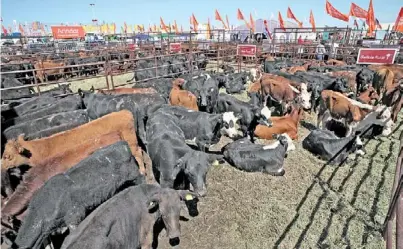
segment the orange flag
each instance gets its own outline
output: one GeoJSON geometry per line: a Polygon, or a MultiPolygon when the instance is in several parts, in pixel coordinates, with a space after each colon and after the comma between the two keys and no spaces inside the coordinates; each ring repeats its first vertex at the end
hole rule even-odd
{"type": "Polygon", "coordinates": [[[295,16],[291,10],[290,7],[288,7],[287,12],[287,18],[295,20],[298,24],[299,27],[302,28],[302,22],[299,21],[295,16]]]}
{"type": "Polygon", "coordinates": [[[240,20],[244,20],[244,17],[240,9],[238,7],[237,14],[237,19],[240,20]]]}
{"type": "Polygon", "coordinates": [[[210,39],[211,37],[210,21],[210,20],[208,17],[207,30],[207,39],[210,39]]]}
{"type": "Polygon", "coordinates": [[[334,18],[347,22],[349,21],[349,16],[342,13],[333,7],[328,0],[326,0],[326,4],[325,9],[326,7],[326,13],[333,17],[334,18]]]}
{"type": "Polygon", "coordinates": [[[197,33],[198,29],[198,23],[193,13],[192,14],[192,22],[193,28],[197,33]]]}
{"type": "Polygon", "coordinates": [[[215,11],[215,20],[220,21],[223,25],[225,30],[226,28],[227,30],[227,26],[221,17],[217,9],[215,11]]]}
{"type": "Polygon", "coordinates": [[[178,27],[175,19],[174,21],[174,25],[175,33],[178,34],[179,32],[178,27]]]}
{"type": "Polygon", "coordinates": [[[374,12],[372,1],[373,0],[370,0],[369,9],[368,7],[368,12],[367,16],[366,21],[368,25],[368,33],[370,33],[371,34],[376,28],[374,12]]]}
{"type": "Polygon", "coordinates": [[[167,27],[164,22],[161,16],[160,19],[161,29],[162,29],[167,33],[169,33],[167,27]]]}
{"type": "Polygon", "coordinates": [[[354,16],[354,17],[366,19],[367,17],[368,12],[359,6],[354,3],[351,3],[350,12],[349,11],[349,16],[354,16]]]}
{"type": "Polygon", "coordinates": [[[19,30],[22,36],[23,34],[24,36],[24,30],[22,25],[20,23],[19,25],[19,30]]]}
{"type": "Polygon", "coordinates": [[[255,22],[251,13],[250,14],[250,29],[251,27],[253,34],[255,31],[255,22]]]}
{"type": "Polygon", "coordinates": [[[314,18],[312,10],[311,9],[310,14],[309,22],[312,26],[312,31],[315,32],[316,32],[316,27],[314,18]]]}
{"type": "Polygon", "coordinates": [[[228,15],[226,15],[226,20],[227,28],[229,29],[230,28],[229,23],[228,15]]]}
{"type": "Polygon", "coordinates": [[[280,26],[280,28],[284,30],[285,31],[286,31],[285,28],[283,19],[280,12],[278,12],[278,18],[280,26]]]}
{"type": "Polygon", "coordinates": [[[401,7],[400,11],[397,18],[393,29],[394,31],[403,32],[403,7],[401,7]]]}

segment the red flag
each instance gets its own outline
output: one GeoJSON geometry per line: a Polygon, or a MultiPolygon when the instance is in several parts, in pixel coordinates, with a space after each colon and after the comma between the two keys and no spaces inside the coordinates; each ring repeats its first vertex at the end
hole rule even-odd
{"type": "Polygon", "coordinates": [[[278,12],[278,18],[280,26],[280,28],[284,30],[285,31],[286,31],[285,28],[283,19],[280,12],[278,12]]]}
{"type": "Polygon", "coordinates": [[[302,22],[299,21],[295,16],[290,8],[291,7],[288,7],[287,12],[287,18],[295,20],[298,24],[299,27],[302,28],[302,22]]]}
{"type": "Polygon", "coordinates": [[[315,32],[316,32],[316,27],[314,18],[312,10],[311,9],[310,14],[309,22],[312,26],[312,31],[315,32]]]}
{"type": "Polygon", "coordinates": [[[376,19],[376,24],[377,28],[381,30],[382,28],[382,27],[378,19],[376,19]]]}
{"type": "Polygon", "coordinates": [[[374,10],[373,7],[372,0],[370,0],[369,9],[368,7],[368,12],[366,20],[368,25],[368,33],[370,33],[370,34],[376,29],[375,20],[374,10]]]}
{"type": "Polygon", "coordinates": [[[333,7],[328,0],[326,0],[326,13],[333,17],[334,18],[347,22],[349,21],[349,16],[342,13],[333,7]]]}
{"type": "Polygon", "coordinates": [[[402,6],[395,22],[394,28],[393,29],[394,31],[403,32],[403,8],[402,6]]]}
{"type": "Polygon", "coordinates": [[[253,34],[255,31],[255,22],[251,13],[250,14],[250,29],[251,27],[253,34]]]}
{"type": "Polygon", "coordinates": [[[237,19],[240,20],[244,20],[244,17],[240,9],[238,7],[237,14],[237,19]]]}
{"type": "Polygon", "coordinates": [[[215,20],[223,22],[223,21],[217,9],[215,11],[215,20]]]}
{"type": "Polygon", "coordinates": [[[268,25],[268,21],[266,20],[264,20],[264,26],[267,33],[270,39],[272,39],[272,36],[269,29],[268,25]]]}
{"type": "Polygon", "coordinates": [[[4,34],[4,35],[8,35],[8,32],[6,28],[2,25],[2,30],[4,34]]]}
{"type": "Polygon", "coordinates": [[[228,30],[230,28],[229,23],[228,15],[226,15],[226,23],[228,30]]]}
{"type": "Polygon", "coordinates": [[[217,9],[215,11],[215,20],[220,21],[223,25],[225,30],[226,28],[227,30],[227,26],[221,17],[217,9]]]}
{"type": "Polygon", "coordinates": [[[367,18],[367,14],[368,14],[366,10],[360,7],[354,3],[351,3],[350,12],[349,11],[349,16],[354,16],[354,17],[366,19],[367,18]]]}

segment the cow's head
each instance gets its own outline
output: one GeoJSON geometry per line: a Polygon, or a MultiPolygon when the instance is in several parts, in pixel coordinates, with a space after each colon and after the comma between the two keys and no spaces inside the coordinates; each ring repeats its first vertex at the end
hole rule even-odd
{"type": "Polygon", "coordinates": [[[184,171],[184,172],[192,186],[195,193],[196,193],[200,196],[205,196],[207,192],[206,176],[210,166],[214,164],[218,164],[218,156],[213,155],[209,155],[203,152],[197,151],[193,151],[188,153],[177,161],[176,167],[177,167],[184,171]]]}
{"type": "Polygon", "coordinates": [[[159,214],[163,221],[171,244],[176,244],[179,242],[179,238],[181,234],[180,227],[180,212],[183,206],[181,201],[188,201],[192,200],[196,198],[195,194],[191,192],[182,190],[175,190],[168,188],[161,188],[158,192],[153,194],[148,200],[148,209],[150,213],[154,212],[158,210],[159,214]]]}
{"type": "Polygon", "coordinates": [[[24,141],[24,135],[22,134],[15,140],[16,139],[11,139],[6,143],[2,159],[2,161],[1,165],[2,169],[7,169],[20,166],[23,165],[29,165],[29,158],[31,157],[30,153],[27,149],[22,146],[21,141],[24,141]]]}
{"type": "Polygon", "coordinates": [[[236,115],[232,112],[226,112],[222,114],[223,121],[223,125],[222,132],[226,135],[231,138],[236,138],[243,135],[242,134],[240,131],[239,132],[240,127],[239,123],[242,117],[242,115],[240,114],[236,115]]]}

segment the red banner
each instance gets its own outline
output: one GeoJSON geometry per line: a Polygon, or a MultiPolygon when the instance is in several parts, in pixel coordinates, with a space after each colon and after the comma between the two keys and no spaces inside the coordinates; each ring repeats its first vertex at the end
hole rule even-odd
{"type": "Polygon", "coordinates": [[[349,15],[352,16],[359,18],[361,18],[366,19],[367,17],[368,12],[359,6],[354,3],[351,3],[350,11],[349,15]]]}
{"type": "Polygon", "coordinates": [[[52,33],[54,38],[57,39],[65,39],[80,38],[84,38],[85,36],[85,32],[82,26],[51,26],[52,33]]]}
{"type": "Polygon", "coordinates": [[[239,56],[243,56],[252,57],[256,56],[256,45],[238,45],[237,48],[237,55],[239,56]]]}
{"type": "Polygon", "coordinates": [[[393,29],[394,31],[403,32],[403,7],[401,7],[400,11],[397,18],[393,29]]]}
{"type": "Polygon", "coordinates": [[[170,43],[169,46],[170,53],[177,53],[181,52],[181,43],[170,43]]]}
{"type": "Polygon", "coordinates": [[[393,64],[395,57],[397,54],[397,50],[395,49],[386,49],[382,48],[378,49],[372,48],[361,48],[358,55],[357,60],[357,64],[393,64]]]}
{"type": "Polygon", "coordinates": [[[333,17],[334,18],[347,22],[349,21],[349,16],[342,13],[332,6],[328,0],[326,0],[326,13],[333,17]]]}

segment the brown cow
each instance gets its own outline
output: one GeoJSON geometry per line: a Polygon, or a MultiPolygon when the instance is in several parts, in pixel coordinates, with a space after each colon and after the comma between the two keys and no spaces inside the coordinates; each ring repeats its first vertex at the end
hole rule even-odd
{"type": "Polygon", "coordinates": [[[186,90],[182,90],[182,86],[184,82],[184,80],[180,78],[177,78],[172,82],[173,86],[169,96],[169,100],[171,105],[176,106],[182,106],[191,110],[198,111],[197,99],[196,96],[192,93],[186,90]]]}
{"type": "Polygon", "coordinates": [[[269,140],[273,139],[273,134],[281,134],[285,133],[293,140],[298,139],[298,126],[299,122],[303,116],[304,112],[302,108],[298,107],[293,109],[290,114],[283,117],[271,117],[270,120],[272,123],[271,127],[264,125],[259,125],[255,128],[254,135],[260,138],[269,140]]]}
{"type": "Polygon", "coordinates": [[[46,181],[55,175],[64,172],[92,154],[96,150],[114,143],[121,140],[120,134],[116,132],[103,135],[94,139],[85,140],[81,144],[77,144],[77,146],[61,152],[52,157],[45,158],[27,172],[24,176],[23,182],[17,186],[16,190],[4,206],[3,206],[1,211],[2,215],[2,224],[7,224],[11,226],[10,219],[17,215],[21,214],[22,212],[27,206],[36,190],[43,186],[46,181]]]}
{"type": "Polygon", "coordinates": [[[80,141],[91,139],[113,132],[118,132],[123,140],[127,141],[133,155],[136,159],[139,165],[139,171],[143,174],[145,173],[144,162],[143,162],[141,149],[138,145],[134,124],[135,124],[134,118],[131,111],[123,110],[118,112],[114,112],[73,129],[55,134],[49,137],[27,141],[24,140],[23,135],[21,135],[15,140],[13,139],[8,141],[5,147],[2,159],[2,169],[6,169],[26,164],[33,167],[39,164],[45,158],[54,156],[61,152],[77,146],[80,141]]]}
{"type": "Polygon", "coordinates": [[[123,94],[134,94],[138,93],[145,94],[157,93],[157,91],[153,88],[115,88],[117,89],[109,90],[97,90],[97,93],[108,94],[106,95],[123,94]]]}
{"type": "Polygon", "coordinates": [[[358,124],[368,113],[372,111],[376,111],[380,110],[380,109],[370,105],[361,103],[357,101],[348,98],[340,93],[329,90],[323,90],[321,94],[320,105],[317,122],[318,129],[321,124],[331,119],[342,121],[345,125],[347,129],[346,137],[352,133],[353,128],[355,128],[358,124]]]}
{"type": "Polygon", "coordinates": [[[45,80],[47,80],[48,75],[63,75],[64,71],[64,68],[54,68],[57,67],[61,67],[65,66],[65,62],[54,62],[50,60],[45,60],[43,61],[39,61],[35,63],[34,62],[34,67],[36,70],[36,75],[40,81],[41,82],[45,82],[45,80]]]}

